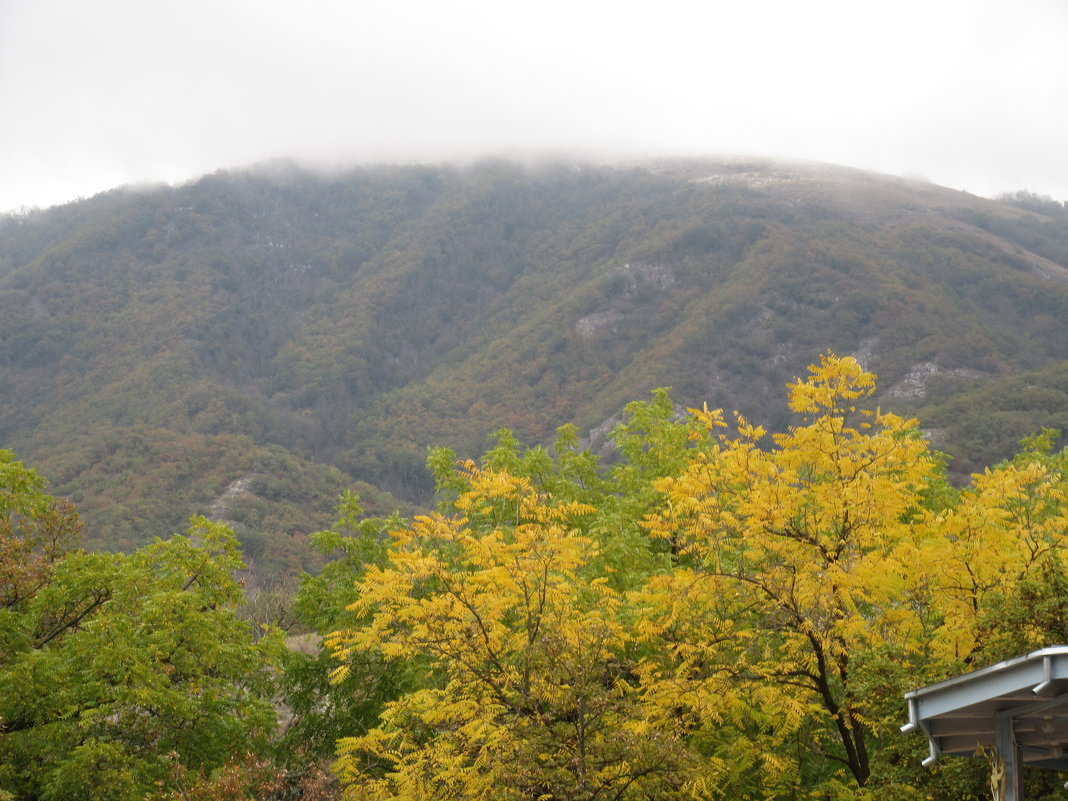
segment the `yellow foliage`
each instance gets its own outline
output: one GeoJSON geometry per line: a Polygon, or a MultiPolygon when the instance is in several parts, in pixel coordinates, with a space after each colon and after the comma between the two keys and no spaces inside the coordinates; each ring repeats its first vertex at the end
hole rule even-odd
{"type": "MultiPolygon", "coordinates": [[[[933,654],[944,662],[966,659],[977,648],[985,625],[984,614],[993,600],[1016,596],[1020,584],[1047,565],[1060,564],[1068,541],[1068,514],[1063,477],[1052,466],[1036,461],[1020,464],[1010,463],[974,476],[972,486],[963,492],[958,505],[930,518],[930,527],[940,535],[931,537],[921,557],[930,569],[928,584],[933,603],[942,611],[944,620],[932,641],[933,654]]],[[[1033,645],[1046,645],[1039,632],[1033,632],[1038,638],[1033,645]]]]}
{"type": "MultiPolygon", "coordinates": [[[[693,460],[679,473],[657,483],[667,502],[645,521],[651,534],[672,540],[685,561],[670,577],[659,577],[648,585],[642,598],[645,614],[638,631],[673,649],[673,662],[644,672],[651,686],[686,685],[686,697],[702,720],[724,715],[711,709],[717,698],[734,697],[747,714],[764,709],[777,741],[789,740],[808,721],[821,719],[836,735],[845,760],[857,781],[863,784],[870,769],[865,750],[867,731],[863,700],[850,690],[849,658],[877,646],[907,644],[920,625],[909,609],[898,603],[914,565],[911,560],[924,539],[910,517],[937,465],[914,423],[894,415],[858,410],[853,402],[872,393],[876,380],[852,359],[825,356],[807,379],[790,384],[790,408],[806,417],[805,423],[773,438],[772,448],[761,447],[765,432],[738,415],[737,434],[720,433],[717,450],[693,460]]],[[[787,769],[769,757],[761,769],[765,773],[787,769]]]]}
{"type": "Polygon", "coordinates": [[[624,600],[603,577],[582,575],[598,548],[573,524],[596,510],[590,505],[537,493],[527,479],[465,463],[462,470],[468,484],[454,505],[480,523],[436,514],[415,519],[409,530],[395,533],[387,567],[368,567],[352,610],[367,624],[334,634],[326,642],[342,661],[366,650],[426,664],[440,679],[436,686],[403,696],[387,706],[378,728],[340,742],[338,769],[351,798],[414,799],[437,798],[494,799],[552,797],[596,798],[612,790],[614,797],[642,797],[652,788],[682,787],[684,749],[671,734],[677,724],[668,718],[649,718],[634,685],[627,649],[632,638],[621,622],[624,600]]]}
{"type": "Polygon", "coordinates": [[[737,414],[730,430],[720,410],[690,409],[691,419],[665,432],[647,415],[648,437],[628,452],[641,463],[620,473],[619,496],[574,491],[556,496],[528,475],[463,462],[454,513],[419,517],[392,537],[387,565],[367,568],[352,610],[366,624],[333,634],[326,642],[341,662],[336,678],[366,650],[427,667],[426,687],[389,703],[377,728],[341,742],[338,766],[351,798],[412,799],[642,798],[745,799],[820,797],[867,800],[878,740],[900,723],[900,690],[879,677],[942,679],[996,640],[1042,644],[1042,625],[1026,621],[1005,636],[997,630],[999,612],[1043,576],[1068,576],[1063,563],[1068,518],[1063,465],[1051,459],[1021,459],[975,476],[971,487],[957,494],[943,483],[938,460],[912,420],[863,407],[876,382],[855,360],[828,355],[789,386],[789,406],[802,420],[775,436],[737,414]],[[624,593],[604,555],[626,553],[611,535],[636,521],[647,534],[646,573],[624,593]]]}

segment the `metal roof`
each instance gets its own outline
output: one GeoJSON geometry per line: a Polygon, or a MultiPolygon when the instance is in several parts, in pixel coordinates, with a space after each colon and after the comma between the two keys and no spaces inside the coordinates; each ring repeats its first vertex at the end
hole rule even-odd
{"type": "Polygon", "coordinates": [[[1019,763],[1030,764],[1061,771],[1068,771],[1068,646],[1050,647],[906,693],[910,721],[901,731],[923,730],[928,737],[931,754],[923,764],[930,765],[941,755],[976,756],[979,746],[989,750],[996,749],[1014,774],[1019,763]]]}

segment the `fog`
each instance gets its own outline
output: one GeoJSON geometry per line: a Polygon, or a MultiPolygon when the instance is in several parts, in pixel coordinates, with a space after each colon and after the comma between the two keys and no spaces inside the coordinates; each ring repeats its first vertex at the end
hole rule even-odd
{"type": "Polygon", "coordinates": [[[134,0],[2,0],[0,12],[0,210],[58,203],[123,184],[151,181],[180,182],[214,170],[283,157],[321,166],[360,162],[461,160],[491,155],[531,156],[564,155],[604,160],[654,156],[758,155],[822,161],[917,177],[983,195],[1024,188],[1068,201],[1068,5],[1059,0],[900,2],[892,5],[826,1],[674,2],[518,2],[399,0],[315,1],[229,0],[147,3],[134,0]]]}

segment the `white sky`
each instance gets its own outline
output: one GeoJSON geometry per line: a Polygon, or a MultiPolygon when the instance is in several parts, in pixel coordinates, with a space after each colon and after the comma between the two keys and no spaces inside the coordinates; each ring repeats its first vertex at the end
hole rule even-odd
{"type": "Polygon", "coordinates": [[[284,156],[319,163],[460,159],[489,155],[569,154],[601,158],[676,155],[765,155],[817,160],[917,176],[982,195],[1023,188],[1068,201],[1068,0],[703,0],[569,0],[0,0],[0,210],[58,203],[127,183],[185,180],[215,170],[284,156]]]}

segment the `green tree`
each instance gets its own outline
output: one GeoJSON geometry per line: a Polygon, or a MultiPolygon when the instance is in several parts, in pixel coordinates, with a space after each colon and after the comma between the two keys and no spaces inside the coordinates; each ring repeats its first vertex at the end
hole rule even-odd
{"type": "Polygon", "coordinates": [[[343,492],[336,507],[337,519],[332,528],[312,534],[312,542],[321,552],[333,557],[316,576],[305,574],[293,601],[293,615],[302,634],[292,635],[280,682],[288,719],[281,745],[281,761],[294,765],[325,760],[334,755],[338,738],[369,730],[376,723],[385,703],[395,698],[418,681],[407,664],[390,662],[371,652],[349,662],[345,678],[331,682],[331,674],[338,665],[329,649],[322,647],[323,637],[354,620],[346,610],[358,599],[357,584],[369,567],[384,564],[386,558],[388,531],[401,529],[406,523],[396,514],[388,518],[366,517],[358,496],[347,490],[343,492]]]}
{"type": "Polygon", "coordinates": [[[5,455],[0,474],[0,537],[6,554],[20,551],[26,559],[0,564],[6,603],[0,611],[0,784],[18,799],[138,799],[168,783],[176,765],[204,773],[261,744],[274,728],[270,673],[277,657],[278,638],[267,636],[254,642],[249,629],[234,613],[242,592],[233,574],[241,565],[236,539],[226,526],[195,517],[187,533],[153,543],[130,555],[55,550],[77,526],[70,510],[44,495],[39,477],[5,455]]]}
{"type": "Polygon", "coordinates": [[[77,514],[70,502],[52,499],[43,490],[43,481],[36,473],[18,461],[10,451],[0,450],[0,621],[5,621],[47,584],[54,564],[78,541],[81,525],[77,514]]]}

